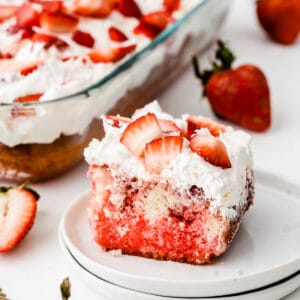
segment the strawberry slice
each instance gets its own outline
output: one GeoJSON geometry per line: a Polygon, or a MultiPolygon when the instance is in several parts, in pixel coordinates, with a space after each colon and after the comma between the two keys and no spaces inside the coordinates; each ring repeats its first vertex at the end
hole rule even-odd
{"type": "Polygon", "coordinates": [[[119,0],[117,8],[120,13],[127,17],[131,17],[140,18],[142,17],[142,13],[139,7],[135,1],[133,0],[119,0]]]}
{"type": "Polygon", "coordinates": [[[158,119],[159,124],[163,132],[163,133],[168,134],[175,133],[179,134],[181,133],[181,129],[172,121],[164,119],[158,119]]]}
{"type": "Polygon", "coordinates": [[[64,50],[69,46],[66,42],[54,36],[49,35],[40,33],[34,33],[31,38],[31,39],[33,42],[37,42],[44,43],[44,48],[47,49],[52,46],[54,46],[58,49],[63,51],[64,50]]]}
{"type": "Polygon", "coordinates": [[[47,1],[43,0],[32,0],[30,1],[41,5],[43,9],[44,12],[55,12],[62,11],[63,9],[63,1],[57,0],[58,1],[54,0],[47,1]]]}
{"type": "Polygon", "coordinates": [[[231,163],[225,146],[221,140],[216,137],[207,135],[196,134],[191,138],[190,142],[190,146],[191,150],[213,165],[226,169],[231,167],[231,163]]]}
{"type": "Polygon", "coordinates": [[[39,67],[40,63],[33,62],[33,63],[23,66],[21,70],[20,71],[21,75],[25,76],[31,73],[37,69],[39,67]]]}
{"type": "Polygon", "coordinates": [[[102,117],[105,122],[114,127],[121,128],[123,125],[128,124],[132,121],[130,118],[124,117],[118,115],[118,116],[109,115],[105,115],[102,117]]]}
{"type": "Polygon", "coordinates": [[[119,141],[126,146],[132,154],[138,157],[143,153],[144,147],[146,144],[157,138],[162,137],[163,133],[159,125],[158,121],[154,113],[149,113],[132,122],[127,126],[122,135],[119,141]]]}
{"type": "Polygon", "coordinates": [[[128,37],[121,31],[117,28],[112,26],[108,30],[109,36],[112,41],[121,42],[128,40],[128,37]]]}
{"type": "Polygon", "coordinates": [[[136,49],[136,45],[131,45],[127,46],[113,48],[95,50],[90,52],[88,55],[92,62],[97,63],[109,63],[118,61],[125,57],[128,54],[132,52],[136,49]]]}
{"type": "Polygon", "coordinates": [[[181,0],[164,0],[163,3],[164,6],[167,11],[171,13],[179,9],[181,2],[181,0]]]}
{"type": "Polygon", "coordinates": [[[156,11],[143,16],[141,20],[141,22],[142,22],[157,29],[161,31],[165,29],[167,26],[172,20],[172,19],[169,13],[165,11],[156,11]]]}
{"type": "Polygon", "coordinates": [[[23,186],[18,187],[0,187],[0,192],[0,252],[7,252],[15,248],[18,243],[23,239],[32,227],[34,223],[35,218],[37,209],[37,201],[39,197],[37,193],[30,189],[23,186]]]}
{"type": "Polygon", "coordinates": [[[25,2],[18,10],[16,16],[16,24],[18,27],[25,28],[30,28],[33,26],[38,26],[39,24],[40,13],[35,9],[31,3],[27,2],[25,2]]]}
{"type": "Polygon", "coordinates": [[[14,98],[14,102],[20,103],[37,102],[38,102],[40,98],[41,98],[43,94],[42,93],[38,93],[36,94],[31,94],[19,97],[15,99],[14,98]]]}
{"type": "Polygon", "coordinates": [[[41,62],[31,61],[26,62],[22,61],[17,61],[9,59],[1,59],[0,62],[0,73],[20,72],[22,75],[26,75],[28,74],[37,68],[40,63],[41,62]]]}
{"type": "Polygon", "coordinates": [[[133,33],[137,35],[143,35],[147,37],[152,40],[153,39],[157,37],[160,33],[162,31],[158,28],[150,25],[141,21],[140,21],[138,25],[133,29],[133,33]]]}
{"type": "Polygon", "coordinates": [[[77,14],[85,16],[98,17],[103,18],[108,16],[115,7],[116,5],[116,0],[75,0],[74,3],[74,12],[77,14]]]}
{"type": "Polygon", "coordinates": [[[189,140],[193,134],[194,134],[196,130],[198,130],[202,128],[207,128],[213,136],[218,137],[222,132],[223,134],[226,130],[225,126],[213,121],[209,118],[204,117],[200,116],[190,116],[187,120],[187,136],[189,140]]]}
{"type": "Polygon", "coordinates": [[[183,138],[179,136],[168,136],[166,137],[158,138],[146,144],[144,154],[144,163],[147,170],[151,173],[160,174],[163,169],[182,152],[183,138]]]}
{"type": "Polygon", "coordinates": [[[16,14],[18,10],[18,6],[8,5],[0,5],[0,23],[12,17],[16,14]]]}
{"type": "Polygon", "coordinates": [[[74,41],[78,44],[89,48],[93,48],[94,44],[95,44],[95,40],[91,34],[90,33],[79,30],[77,30],[73,33],[72,38],[73,42],[74,41]]]}
{"type": "Polygon", "coordinates": [[[40,26],[45,30],[55,33],[69,33],[73,31],[77,26],[79,22],[78,18],[74,16],[60,12],[43,12],[40,18],[40,26]]]}

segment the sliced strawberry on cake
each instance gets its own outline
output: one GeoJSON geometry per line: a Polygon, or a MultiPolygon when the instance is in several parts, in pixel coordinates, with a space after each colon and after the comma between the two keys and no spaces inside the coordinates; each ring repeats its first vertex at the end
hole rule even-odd
{"type": "Polygon", "coordinates": [[[106,134],[102,141],[93,140],[85,152],[86,159],[90,165],[88,175],[92,184],[92,196],[89,203],[89,222],[95,240],[104,251],[120,249],[122,253],[163,260],[170,260],[195,264],[208,263],[226,251],[235,235],[244,214],[252,202],[254,196],[251,151],[249,145],[250,137],[242,131],[237,131],[206,118],[191,116],[176,119],[162,112],[156,101],[135,112],[132,118],[104,116],[104,128],[106,134]],[[189,135],[183,134],[189,128],[189,135]]]}

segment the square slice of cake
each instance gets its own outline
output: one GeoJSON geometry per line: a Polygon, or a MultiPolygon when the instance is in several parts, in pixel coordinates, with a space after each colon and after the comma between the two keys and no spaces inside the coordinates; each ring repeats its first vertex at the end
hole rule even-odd
{"type": "Polygon", "coordinates": [[[120,250],[124,254],[196,264],[208,263],[226,251],[235,235],[245,212],[253,202],[254,192],[254,185],[249,135],[242,131],[225,126],[205,117],[185,115],[178,120],[163,112],[156,101],[138,110],[129,118],[118,116],[103,116],[105,136],[101,141],[93,140],[85,151],[85,157],[90,166],[88,175],[92,183],[92,195],[88,208],[90,225],[95,241],[105,250],[120,250]]]}

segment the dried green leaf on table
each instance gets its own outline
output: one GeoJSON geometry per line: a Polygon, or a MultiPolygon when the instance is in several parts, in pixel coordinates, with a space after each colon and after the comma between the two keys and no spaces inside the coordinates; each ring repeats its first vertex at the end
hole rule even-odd
{"type": "Polygon", "coordinates": [[[69,279],[68,277],[64,279],[61,284],[60,287],[62,298],[62,300],[68,300],[71,296],[71,284],[69,279]]]}

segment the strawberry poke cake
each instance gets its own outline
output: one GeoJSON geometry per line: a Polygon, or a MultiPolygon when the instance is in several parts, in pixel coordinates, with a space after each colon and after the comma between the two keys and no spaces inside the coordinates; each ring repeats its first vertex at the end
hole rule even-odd
{"type": "MultiPolygon", "coordinates": [[[[109,111],[131,114],[135,108],[152,99],[154,92],[163,87],[179,72],[179,68],[188,63],[192,54],[199,50],[203,33],[195,23],[202,19],[197,16],[189,18],[189,24],[174,34],[169,40],[156,46],[133,66],[128,67],[99,88],[96,83],[112,73],[129,58],[149,45],[162,31],[192,10],[201,0],[152,1],[138,0],[70,0],[66,1],[22,0],[0,0],[0,101],[1,107],[0,130],[0,175],[1,179],[26,180],[44,180],[60,174],[81,159],[83,150],[93,136],[100,138],[102,133],[99,129],[98,116],[109,111]],[[144,103],[139,99],[145,99],[144,103]]],[[[211,27],[218,27],[217,23],[211,27]]]]}
{"type": "Polygon", "coordinates": [[[134,255],[161,260],[169,260],[194,264],[210,263],[216,257],[224,253],[231,243],[239,227],[243,216],[254,200],[254,184],[249,134],[217,123],[206,117],[185,115],[177,119],[163,112],[156,101],[136,111],[131,118],[107,115],[103,116],[105,135],[101,141],[94,139],[85,151],[85,157],[90,166],[88,174],[92,184],[92,195],[88,206],[89,224],[95,241],[104,251],[119,250],[124,254],[134,255]]]}

